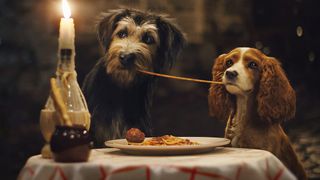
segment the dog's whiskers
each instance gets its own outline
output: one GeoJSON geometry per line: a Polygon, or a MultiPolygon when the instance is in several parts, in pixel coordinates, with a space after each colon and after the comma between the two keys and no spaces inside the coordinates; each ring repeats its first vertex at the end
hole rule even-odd
{"type": "Polygon", "coordinates": [[[138,68],[140,69],[144,69],[143,68],[144,67],[151,67],[152,63],[151,58],[152,60],[152,56],[149,52],[148,54],[148,51],[144,52],[140,50],[138,50],[137,53],[138,58],[136,60],[137,63],[135,64],[141,66],[142,68],[138,68]]]}

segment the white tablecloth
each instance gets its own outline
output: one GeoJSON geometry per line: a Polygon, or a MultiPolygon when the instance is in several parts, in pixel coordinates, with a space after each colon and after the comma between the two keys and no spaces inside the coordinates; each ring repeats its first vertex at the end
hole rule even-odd
{"type": "Polygon", "coordinates": [[[296,179],[288,169],[273,155],[267,151],[250,149],[230,148],[219,148],[209,153],[194,155],[172,156],[139,156],[127,155],[116,149],[112,148],[107,148],[103,149],[96,149],[92,150],[89,161],[82,163],[57,163],[50,159],[44,159],[39,155],[30,157],[23,168],[20,172],[18,179],[25,180],[33,179],[46,180],[62,179],[65,180],[73,179],[77,180],[88,179],[93,180],[98,179],[102,180],[107,179],[113,179],[166,180],[172,179],[176,180],[185,179],[191,180],[210,179],[239,180],[275,180],[296,179]]]}

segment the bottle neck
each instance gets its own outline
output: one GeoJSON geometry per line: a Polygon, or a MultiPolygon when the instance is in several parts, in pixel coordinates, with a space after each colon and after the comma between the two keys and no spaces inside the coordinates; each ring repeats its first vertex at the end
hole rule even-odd
{"type": "Polygon", "coordinates": [[[75,52],[71,49],[60,49],[58,53],[58,58],[57,75],[61,74],[59,73],[70,72],[74,72],[75,70],[75,52]]]}

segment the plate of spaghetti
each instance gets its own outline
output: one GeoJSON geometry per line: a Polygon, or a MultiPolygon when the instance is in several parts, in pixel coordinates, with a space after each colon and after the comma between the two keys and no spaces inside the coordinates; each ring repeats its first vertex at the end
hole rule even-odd
{"type": "Polygon", "coordinates": [[[129,154],[140,155],[178,155],[193,154],[209,152],[213,150],[217,147],[226,145],[230,143],[230,140],[224,138],[212,137],[178,137],[171,135],[163,135],[165,136],[154,137],[150,137],[144,138],[142,142],[131,142],[126,139],[119,139],[106,141],[105,144],[108,147],[118,148],[125,153],[129,154]]]}

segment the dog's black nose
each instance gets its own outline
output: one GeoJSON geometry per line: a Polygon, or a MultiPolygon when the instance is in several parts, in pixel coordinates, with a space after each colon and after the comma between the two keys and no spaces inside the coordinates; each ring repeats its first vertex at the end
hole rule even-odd
{"type": "Polygon", "coordinates": [[[136,57],[137,56],[133,53],[131,53],[125,54],[127,53],[122,53],[119,55],[120,63],[124,66],[132,65],[133,64],[136,57]]]}
{"type": "Polygon", "coordinates": [[[238,75],[237,71],[226,71],[226,75],[229,80],[231,80],[235,79],[238,75]]]}

